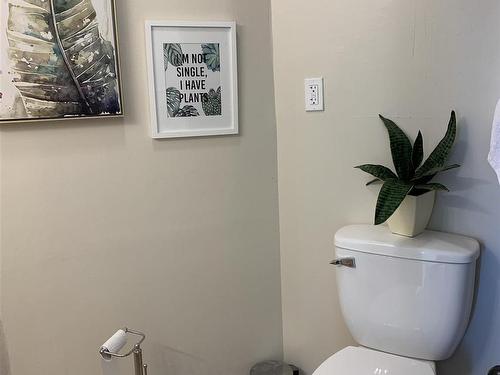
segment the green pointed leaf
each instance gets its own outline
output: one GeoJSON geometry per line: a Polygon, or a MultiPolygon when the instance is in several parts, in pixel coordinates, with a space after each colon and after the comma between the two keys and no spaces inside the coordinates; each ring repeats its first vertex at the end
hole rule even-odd
{"type": "Polygon", "coordinates": [[[396,179],[397,177],[390,169],[384,166],[380,165],[369,164],[365,164],[365,165],[356,166],[355,168],[360,169],[365,172],[370,174],[378,179],[384,181],[388,179],[396,179]]]}
{"type": "Polygon", "coordinates": [[[453,165],[449,165],[442,168],[435,173],[440,173],[446,171],[458,168],[461,166],[458,164],[451,164],[453,165]]]}
{"type": "Polygon", "coordinates": [[[436,175],[437,174],[433,174],[431,175],[425,176],[415,179],[414,179],[410,181],[416,185],[421,185],[429,183],[436,175]]]}
{"type": "Polygon", "coordinates": [[[412,159],[413,171],[415,171],[421,164],[423,160],[424,155],[423,146],[423,137],[421,132],[419,131],[413,147],[412,154],[412,159]]]}
{"type": "Polygon", "coordinates": [[[385,118],[381,115],[379,115],[385,126],[389,134],[392,158],[397,173],[400,179],[407,180],[410,178],[412,154],[412,146],[410,141],[406,135],[392,120],[385,118]]]}
{"type": "Polygon", "coordinates": [[[454,111],[452,111],[447,131],[443,138],[436,147],[429,157],[420,168],[416,171],[415,178],[419,178],[427,175],[436,169],[444,166],[444,164],[448,158],[455,140],[457,131],[456,124],[456,116],[454,111]]]}
{"type": "Polygon", "coordinates": [[[453,164],[448,166],[435,168],[429,171],[423,175],[413,179],[412,181],[417,181],[423,178],[432,176],[431,179],[437,174],[440,173],[454,169],[458,168],[461,166],[458,164],[453,164]]]}
{"type": "Polygon", "coordinates": [[[415,185],[415,189],[427,190],[434,191],[445,191],[449,192],[449,189],[445,186],[439,183],[428,183],[430,184],[415,185]]]}
{"type": "Polygon", "coordinates": [[[378,179],[374,179],[370,181],[367,184],[366,182],[366,186],[369,186],[378,182],[382,182],[382,180],[381,180],[377,178],[378,179]]]}
{"type": "Polygon", "coordinates": [[[413,188],[413,184],[402,182],[404,181],[393,179],[389,179],[383,185],[378,198],[375,216],[375,225],[380,225],[387,221],[401,204],[404,199],[413,188]]]}

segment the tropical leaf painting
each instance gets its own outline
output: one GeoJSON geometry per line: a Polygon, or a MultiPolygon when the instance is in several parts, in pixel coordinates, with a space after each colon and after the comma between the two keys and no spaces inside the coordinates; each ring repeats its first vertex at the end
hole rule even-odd
{"type": "Polygon", "coordinates": [[[165,72],[166,101],[168,118],[222,116],[222,95],[219,50],[219,44],[187,43],[164,43],[162,47],[165,72]]]}
{"type": "Polygon", "coordinates": [[[204,112],[206,116],[214,116],[221,115],[221,87],[219,87],[216,92],[213,88],[203,97],[202,102],[202,107],[204,112]]]}
{"type": "MultiPolygon", "coordinates": [[[[0,52],[7,54],[11,83],[17,90],[17,106],[21,102],[27,119],[84,116],[96,116],[121,114],[121,107],[118,66],[116,59],[114,33],[110,40],[105,39],[100,32],[99,20],[106,19],[112,24],[103,26],[106,30],[113,29],[114,16],[98,17],[92,0],[8,0],[7,5],[8,12],[7,24],[2,26],[8,41],[8,48],[0,52]]],[[[114,9],[111,0],[93,0],[96,4],[101,2],[110,6],[99,8],[114,9]]],[[[0,119],[16,117],[11,113],[0,113],[0,119]]]]}
{"type": "Polygon", "coordinates": [[[208,68],[214,72],[216,72],[220,71],[220,57],[219,44],[209,43],[211,44],[202,44],[202,49],[203,53],[205,56],[205,61],[208,68]]]}
{"type": "Polygon", "coordinates": [[[171,87],[166,90],[167,100],[167,107],[168,115],[171,117],[175,117],[180,108],[181,96],[181,95],[180,91],[172,87],[171,87]]]}
{"type": "Polygon", "coordinates": [[[171,87],[168,88],[166,93],[167,95],[167,108],[169,117],[190,117],[199,116],[199,112],[194,106],[190,105],[186,105],[181,108],[181,95],[180,91],[175,88],[171,87]]]}
{"type": "Polygon", "coordinates": [[[198,111],[195,107],[190,105],[187,105],[180,109],[179,109],[175,115],[175,117],[192,117],[199,116],[199,112],[198,111]]]}
{"type": "Polygon", "coordinates": [[[168,65],[169,63],[176,67],[181,66],[183,65],[182,54],[183,54],[181,45],[180,44],[172,43],[167,43],[169,44],[164,44],[164,66],[166,71],[168,69],[168,65]]]}

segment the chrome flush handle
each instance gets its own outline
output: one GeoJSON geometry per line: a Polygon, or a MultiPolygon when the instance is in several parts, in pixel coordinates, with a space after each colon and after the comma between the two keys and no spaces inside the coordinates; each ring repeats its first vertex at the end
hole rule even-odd
{"type": "Polygon", "coordinates": [[[356,268],[356,265],[355,258],[339,258],[330,262],[330,264],[337,266],[343,266],[351,268],[356,268]]]}

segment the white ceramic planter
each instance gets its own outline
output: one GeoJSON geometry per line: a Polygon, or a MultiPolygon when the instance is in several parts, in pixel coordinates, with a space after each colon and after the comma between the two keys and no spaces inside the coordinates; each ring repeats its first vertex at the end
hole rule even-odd
{"type": "Polygon", "coordinates": [[[400,206],[391,217],[387,221],[389,228],[392,233],[409,237],[414,237],[422,233],[426,228],[432,215],[435,199],[435,191],[432,191],[419,196],[407,196],[403,201],[400,206]]]}

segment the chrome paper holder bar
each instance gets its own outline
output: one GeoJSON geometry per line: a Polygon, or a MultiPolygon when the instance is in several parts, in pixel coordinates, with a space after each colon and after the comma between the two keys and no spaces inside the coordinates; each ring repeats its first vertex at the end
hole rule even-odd
{"type": "Polygon", "coordinates": [[[140,337],[131,350],[124,354],[116,353],[111,352],[102,348],[101,347],[100,352],[101,356],[107,356],[119,358],[124,358],[129,356],[133,354],[134,359],[134,363],[135,375],[147,375],[147,365],[143,363],[142,349],[140,345],[142,344],[146,337],[144,333],[127,328],[122,328],[126,333],[140,337]]]}

